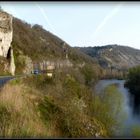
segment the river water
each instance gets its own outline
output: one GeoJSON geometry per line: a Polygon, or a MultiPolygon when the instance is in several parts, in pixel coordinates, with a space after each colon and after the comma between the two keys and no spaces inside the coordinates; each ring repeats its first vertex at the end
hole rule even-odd
{"type": "Polygon", "coordinates": [[[123,109],[126,113],[126,119],[124,120],[123,129],[123,134],[122,134],[119,136],[130,137],[132,136],[132,127],[135,125],[140,125],[140,116],[139,116],[135,114],[133,114],[133,99],[129,92],[127,88],[124,87],[125,80],[118,80],[114,79],[110,80],[110,79],[108,80],[101,80],[97,83],[95,87],[95,91],[99,94],[103,92],[101,91],[105,90],[103,89],[112,84],[116,84],[119,86],[117,86],[124,99],[123,102],[123,109]]]}

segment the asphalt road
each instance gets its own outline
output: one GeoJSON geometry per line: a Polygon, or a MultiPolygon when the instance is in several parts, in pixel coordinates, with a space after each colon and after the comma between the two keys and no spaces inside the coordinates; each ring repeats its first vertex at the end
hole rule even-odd
{"type": "Polygon", "coordinates": [[[0,76],[0,87],[1,87],[8,81],[16,77],[12,76],[0,76]]]}
{"type": "Polygon", "coordinates": [[[20,77],[25,77],[29,75],[34,75],[32,74],[25,74],[27,75],[23,74],[25,75],[21,75],[11,76],[0,76],[0,88],[7,82],[12,79],[20,77]]]}

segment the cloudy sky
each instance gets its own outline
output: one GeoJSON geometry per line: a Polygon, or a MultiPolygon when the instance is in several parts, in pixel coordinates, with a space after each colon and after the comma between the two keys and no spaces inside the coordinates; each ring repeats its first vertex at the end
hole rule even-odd
{"type": "Polygon", "coordinates": [[[61,38],[65,41],[72,46],[97,46],[111,44],[116,44],[129,46],[140,49],[140,2],[36,2],[8,2],[0,2],[2,9],[10,13],[14,16],[23,20],[31,24],[39,24],[43,26],[47,30],[53,33],[61,38]]]}

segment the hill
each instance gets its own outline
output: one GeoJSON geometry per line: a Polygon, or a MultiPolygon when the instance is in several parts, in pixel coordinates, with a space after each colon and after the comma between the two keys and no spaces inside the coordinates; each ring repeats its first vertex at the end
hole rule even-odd
{"type": "MultiPolygon", "coordinates": [[[[21,67],[25,67],[22,65],[30,65],[33,63],[38,63],[40,64],[45,61],[48,62],[48,61],[55,62],[63,63],[63,66],[64,64],[67,56],[69,62],[73,64],[73,65],[77,64],[81,64],[85,63],[98,65],[95,61],[94,59],[93,59],[89,56],[83,53],[72,47],[64,41],[55,35],[48,31],[43,28],[42,26],[38,25],[37,24],[32,26],[29,24],[16,18],[13,18],[13,37],[12,46],[14,51],[15,57],[15,61],[17,68],[16,67],[16,72],[19,73],[21,72],[21,67]],[[26,62],[24,63],[23,63],[21,59],[25,59],[28,61],[22,60],[26,62]],[[24,64],[26,63],[30,63],[28,64],[24,64]],[[23,56],[24,54],[24,58],[23,56]]],[[[32,70],[28,70],[26,71],[30,71],[32,70]]],[[[33,68],[28,68],[31,69],[33,68]]]]}
{"type": "Polygon", "coordinates": [[[70,45],[60,38],[52,33],[46,30],[40,25],[34,24],[36,25],[32,25],[15,17],[14,17],[8,13],[3,11],[0,11],[0,36],[1,40],[0,47],[0,56],[4,58],[5,58],[4,67],[3,64],[3,59],[2,62],[0,60],[0,65],[2,65],[1,69],[0,67],[1,74],[7,74],[12,72],[14,76],[14,74],[26,74],[30,73],[36,68],[41,69],[41,70],[49,65],[55,65],[55,67],[62,67],[67,66],[69,67],[77,65],[82,66],[86,63],[87,64],[95,64],[98,68],[97,64],[94,59],[87,55],[70,46],[70,45]]]}
{"type": "Polygon", "coordinates": [[[140,65],[140,50],[132,48],[132,47],[117,45],[107,45],[105,46],[86,47],[77,47],[78,50],[80,50],[86,54],[87,54],[95,59],[99,62],[100,66],[102,66],[104,68],[112,68],[122,70],[127,70],[129,68],[133,67],[137,65],[140,65]]]}

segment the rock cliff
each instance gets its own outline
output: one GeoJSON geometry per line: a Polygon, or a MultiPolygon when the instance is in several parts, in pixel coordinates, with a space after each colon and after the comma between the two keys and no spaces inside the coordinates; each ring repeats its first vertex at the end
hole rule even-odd
{"type": "Polygon", "coordinates": [[[13,36],[12,21],[12,16],[6,13],[7,12],[2,12],[1,10],[0,15],[0,56],[7,57],[8,51],[11,45],[12,40],[13,36]]]}
{"type": "MultiPolygon", "coordinates": [[[[8,72],[12,74],[13,75],[15,75],[15,66],[14,59],[13,50],[11,45],[13,37],[13,30],[12,23],[13,17],[9,14],[5,12],[1,11],[0,12],[0,56],[7,58],[9,63],[8,66],[8,72]]],[[[4,69],[6,69],[5,67],[4,69]]],[[[7,68],[7,65],[6,66],[7,68]]]]}

